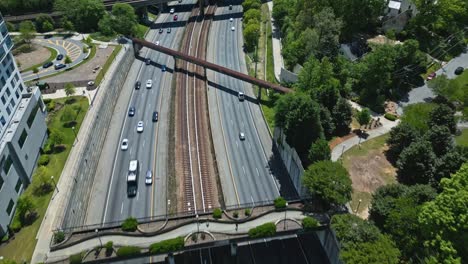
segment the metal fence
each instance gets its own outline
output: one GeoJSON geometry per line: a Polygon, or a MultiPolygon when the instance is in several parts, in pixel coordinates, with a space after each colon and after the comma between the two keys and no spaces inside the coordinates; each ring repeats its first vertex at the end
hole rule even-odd
{"type": "Polygon", "coordinates": [[[69,200],[66,209],[65,215],[62,221],[62,228],[65,229],[75,226],[80,226],[84,224],[86,212],[88,205],[90,193],[94,179],[99,159],[111,120],[118,97],[123,86],[130,68],[135,58],[133,52],[132,48],[126,48],[120,52],[125,52],[118,65],[118,67],[111,76],[104,76],[109,79],[106,89],[102,87],[98,90],[105,90],[106,95],[102,97],[102,102],[98,105],[92,107],[98,107],[95,118],[91,123],[92,130],[87,138],[80,138],[85,146],[76,170],[73,176],[74,181],[69,200]]]}

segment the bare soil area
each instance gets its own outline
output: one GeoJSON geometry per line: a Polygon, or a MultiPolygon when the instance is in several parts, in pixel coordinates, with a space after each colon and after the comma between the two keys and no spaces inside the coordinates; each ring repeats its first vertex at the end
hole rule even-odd
{"type": "Polygon", "coordinates": [[[33,45],[33,49],[35,49],[31,52],[25,53],[21,53],[15,56],[16,61],[21,64],[20,71],[23,69],[26,69],[34,65],[41,64],[45,62],[50,58],[51,52],[46,48],[40,45],[34,44],[33,45]]]}

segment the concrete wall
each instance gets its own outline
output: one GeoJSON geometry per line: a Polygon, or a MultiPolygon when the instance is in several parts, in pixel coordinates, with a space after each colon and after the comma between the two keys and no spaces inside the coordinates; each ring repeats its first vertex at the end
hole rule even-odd
{"type": "Polygon", "coordinates": [[[286,136],[283,134],[281,129],[276,127],[274,130],[273,135],[274,140],[276,143],[278,150],[286,168],[290,176],[294,186],[297,192],[300,196],[307,196],[307,191],[302,185],[302,176],[304,172],[304,168],[303,168],[299,157],[297,153],[294,148],[292,148],[287,144],[286,140],[286,136]]]}
{"type": "Polygon", "coordinates": [[[342,262],[339,258],[339,256],[340,248],[339,243],[333,231],[329,227],[328,229],[320,231],[316,231],[316,233],[327,255],[330,262],[330,263],[335,264],[342,264],[342,262]]]}
{"type": "Polygon", "coordinates": [[[292,72],[285,69],[286,68],[281,68],[280,79],[281,82],[293,83],[297,82],[298,78],[298,75],[292,72]]]}

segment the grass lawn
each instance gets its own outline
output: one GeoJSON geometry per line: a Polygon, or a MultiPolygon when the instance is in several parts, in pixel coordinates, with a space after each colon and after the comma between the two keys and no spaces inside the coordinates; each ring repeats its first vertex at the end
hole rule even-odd
{"type": "Polygon", "coordinates": [[[426,132],[429,128],[427,124],[429,117],[430,112],[436,107],[436,104],[430,103],[419,103],[413,104],[405,107],[403,116],[401,118],[401,122],[407,123],[416,128],[422,132],[426,132]]]}
{"type": "MultiPolygon", "coordinates": [[[[33,188],[29,188],[24,191],[24,194],[31,195],[37,207],[38,217],[33,224],[22,228],[9,243],[0,245],[0,256],[14,260],[19,263],[26,261],[30,261],[36,244],[36,235],[40,227],[41,223],[46,211],[53,192],[47,194],[42,196],[36,196],[33,192],[33,188]]],[[[62,131],[64,139],[63,143],[66,147],[65,151],[59,153],[49,154],[50,160],[49,164],[46,166],[49,174],[54,176],[55,181],[58,182],[61,175],[61,173],[71,149],[75,137],[71,128],[64,127],[60,119],[63,111],[59,110],[58,111],[49,113],[47,125],[49,129],[56,129],[62,131]]],[[[77,123],[75,126],[78,131],[79,129],[89,106],[87,97],[75,96],[76,101],[71,106],[79,106],[81,110],[78,113],[76,119],[77,123]]],[[[65,104],[66,98],[55,100],[56,104],[65,104]]],[[[33,186],[37,179],[33,177],[33,181],[31,186],[33,186]]]]}
{"type": "Polygon", "coordinates": [[[361,144],[361,147],[355,146],[344,153],[342,159],[343,165],[348,171],[352,180],[353,190],[351,205],[351,208],[355,211],[359,204],[359,211],[358,212],[361,217],[367,217],[368,210],[371,200],[372,193],[379,187],[388,184],[396,182],[396,169],[387,160],[384,153],[387,148],[385,143],[389,135],[390,134],[386,134],[369,140],[361,144]],[[362,199],[360,205],[358,199],[362,199]]]}
{"type": "Polygon", "coordinates": [[[468,129],[464,129],[463,128],[462,133],[460,136],[455,137],[455,142],[456,140],[457,145],[468,147],[468,129]]]}
{"type": "Polygon", "coordinates": [[[109,35],[111,36],[104,35],[99,32],[95,32],[95,33],[90,34],[90,36],[92,39],[104,42],[108,42],[116,38],[117,36],[117,34],[109,35]]]}
{"type": "Polygon", "coordinates": [[[25,72],[35,69],[33,68],[38,68],[42,66],[44,64],[48,62],[54,61],[56,58],[58,54],[56,50],[52,48],[48,47],[44,47],[47,49],[48,49],[51,54],[47,60],[41,63],[34,65],[22,70],[21,72],[25,72]]]}
{"type": "Polygon", "coordinates": [[[145,25],[139,24],[138,23],[136,35],[139,38],[144,38],[144,37],[146,33],[149,29],[149,27],[145,25]]]}
{"type": "Polygon", "coordinates": [[[267,81],[274,83],[278,83],[275,77],[274,66],[272,38],[272,33],[271,20],[269,10],[266,4],[264,4],[265,7],[262,6],[262,16],[266,15],[266,21],[267,21],[266,25],[267,47],[267,60],[266,71],[267,81]]]}
{"type": "Polygon", "coordinates": [[[98,86],[101,82],[107,71],[115,58],[123,46],[119,45],[115,47],[112,53],[108,58],[102,69],[101,69],[96,77],[95,81],[95,85],[98,86]]]}

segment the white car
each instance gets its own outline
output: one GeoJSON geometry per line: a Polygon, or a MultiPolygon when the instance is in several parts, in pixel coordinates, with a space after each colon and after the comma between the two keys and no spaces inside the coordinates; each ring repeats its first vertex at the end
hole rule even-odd
{"type": "Polygon", "coordinates": [[[121,150],[127,150],[128,148],[128,139],[123,139],[122,142],[121,146],[121,150]]]}
{"type": "Polygon", "coordinates": [[[146,88],[149,88],[147,89],[152,88],[152,80],[150,79],[151,80],[147,80],[146,84],[146,88]]]}
{"type": "Polygon", "coordinates": [[[240,132],[239,135],[240,140],[245,140],[245,134],[242,132],[240,132]]]}
{"type": "Polygon", "coordinates": [[[175,10],[176,9],[172,8],[170,10],[170,14],[174,14],[175,10]]]}
{"type": "Polygon", "coordinates": [[[243,101],[245,98],[245,96],[243,92],[238,92],[238,97],[240,101],[243,101]]]}
{"type": "Polygon", "coordinates": [[[161,43],[158,41],[157,40],[155,44],[158,45],[161,43]]]}
{"type": "Polygon", "coordinates": [[[149,169],[146,173],[145,180],[145,184],[147,185],[151,185],[153,181],[152,176],[152,171],[150,170],[149,169]]]}
{"type": "Polygon", "coordinates": [[[230,18],[230,22],[233,22],[233,18],[230,18]]]}
{"type": "Polygon", "coordinates": [[[235,31],[235,27],[233,25],[231,28],[231,31],[235,31]]]}
{"type": "Polygon", "coordinates": [[[141,132],[139,133],[143,132],[144,128],[144,124],[143,121],[139,121],[137,125],[137,132],[141,132]]]}

